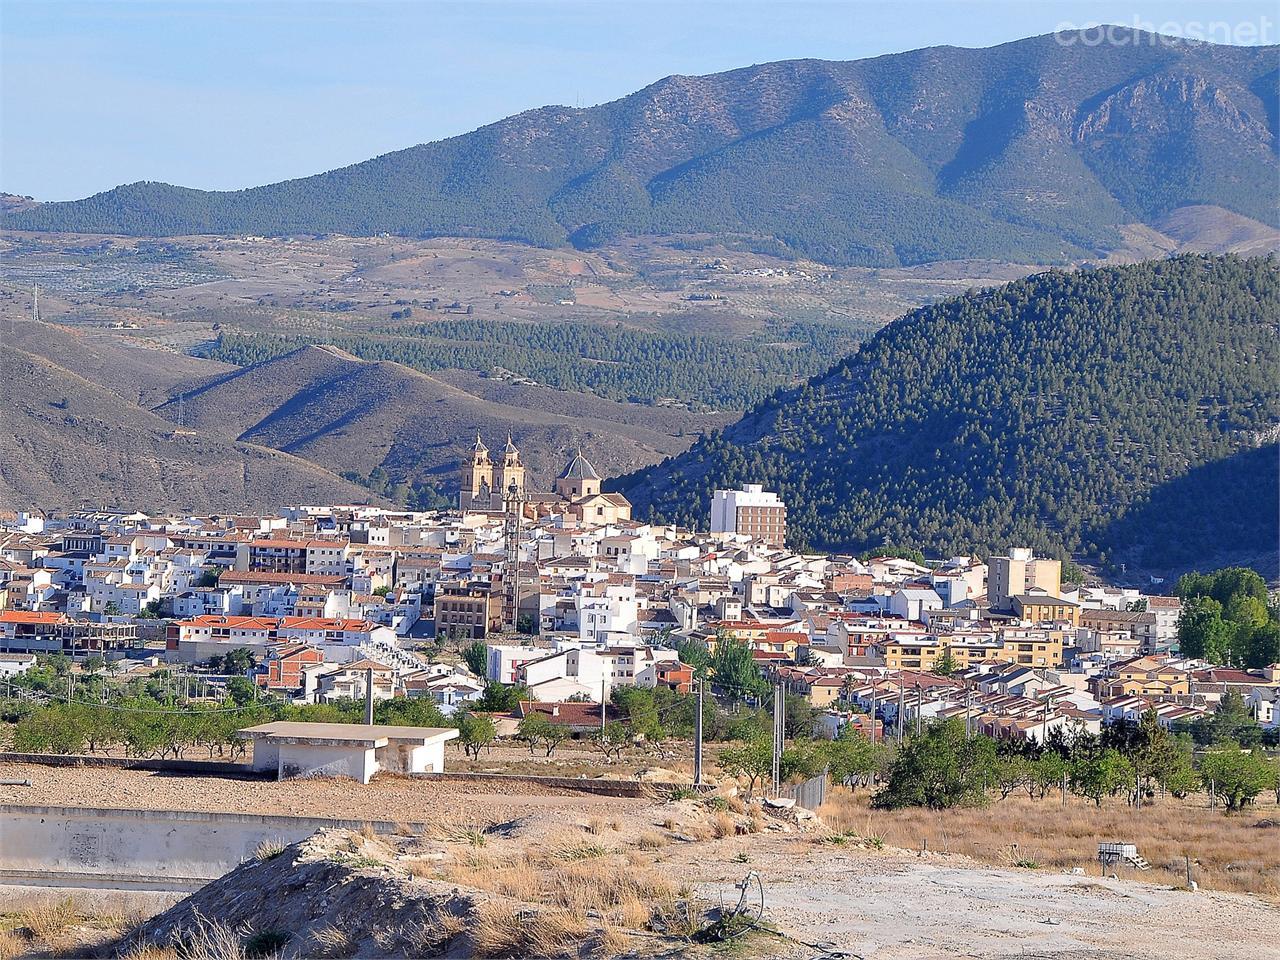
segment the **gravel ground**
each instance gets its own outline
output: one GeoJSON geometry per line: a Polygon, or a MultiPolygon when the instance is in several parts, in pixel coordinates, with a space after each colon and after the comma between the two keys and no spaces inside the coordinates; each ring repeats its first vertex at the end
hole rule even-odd
{"type": "Polygon", "coordinates": [[[454,824],[481,827],[540,812],[577,811],[605,817],[622,816],[646,801],[594,796],[566,791],[533,790],[529,783],[468,785],[457,782],[436,782],[381,776],[365,787],[348,780],[311,778],[278,782],[181,775],[102,768],[51,767],[35,764],[0,763],[0,779],[29,779],[33,786],[0,786],[0,803],[98,808],[203,811],[454,824]]]}
{"type": "MultiPolygon", "coordinates": [[[[932,855],[922,858],[908,852],[847,852],[791,835],[766,834],[671,849],[670,869],[687,877],[712,901],[737,901],[735,886],[751,869],[759,872],[765,887],[766,918],[794,938],[869,960],[926,960],[1021,957],[1104,960],[1276,960],[1280,955],[1274,933],[1280,923],[1280,909],[1254,897],[1213,891],[1193,893],[1145,883],[1022,869],[998,870],[958,856],[932,855]],[[734,859],[740,853],[750,858],[745,865],[734,859]]],[[[813,958],[818,951],[779,940],[769,956],[813,958]]]]}

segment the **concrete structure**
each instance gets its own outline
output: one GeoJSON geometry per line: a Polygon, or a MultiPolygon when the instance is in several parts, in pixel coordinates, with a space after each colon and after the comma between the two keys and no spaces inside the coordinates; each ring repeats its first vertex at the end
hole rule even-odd
{"type": "MultiPolygon", "coordinates": [[[[55,887],[107,888],[114,890],[162,890],[193,891],[232,870],[243,861],[254,857],[260,843],[295,843],[325,828],[360,829],[367,821],[188,811],[0,805],[0,883],[55,887]]],[[[380,833],[391,833],[397,826],[389,821],[371,824],[380,833]]]]}
{"type": "Polygon", "coordinates": [[[1061,562],[1057,560],[1034,559],[1031,548],[1013,548],[1007,556],[994,556],[989,559],[987,593],[989,606],[994,610],[1010,611],[1014,597],[1042,591],[1052,597],[1061,596],[1061,562]]]}
{"type": "Polygon", "coordinates": [[[764,491],[761,484],[745,484],[741,490],[714,490],[711,506],[710,528],[711,534],[727,534],[755,538],[780,548],[784,545],[786,536],[786,506],[776,493],[764,491]]]}
{"type": "Polygon", "coordinates": [[[254,742],[253,770],[263,772],[275,771],[279,780],[296,776],[346,776],[367,784],[377,772],[411,773],[444,772],[444,743],[460,735],[458,729],[422,727],[277,721],[239,730],[237,736],[254,742]]]}

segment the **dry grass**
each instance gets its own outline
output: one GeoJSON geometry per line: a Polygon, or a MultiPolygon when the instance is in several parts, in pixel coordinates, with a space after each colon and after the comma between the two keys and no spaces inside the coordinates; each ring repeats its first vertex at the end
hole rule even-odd
{"type": "Polygon", "coordinates": [[[1132,874],[1150,882],[1180,886],[1185,884],[1185,856],[1192,858],[1192,878],[1203,887],[1280,899],[1280,826],[1265,826],[1280,819],[1274,808],[1256,809],[1232,816],[1208,808],[1202,796],[1181,801],[1168,797],[1138,812],[1120,801],[1108,801],[1100,808],[1070,795],[1065,808],[1056,796],[1037,801],[1016,796],[981,807],[934,811],[920,809],[877,811],[869,809],[869,791],[834,790],[819,813],[834,831],[882,839],[887,846],[918,850],[927,842],[929,851],[965,855],[981,861],[1008,866],[1031,860],[1048,869],[1080,867],[1097,873],[1097,844],[1102,841],[1131,841],[1152,865],[1152,871],[1132,874]]]}
{"type": "Polygon", "coordinates": [[[577,953],[576,949],[586,935],[587,929],[584,923],[562,911],[548,910],[525,912],[508,903],[499,901],[488,901],[477,905],[472,915],[471,932],[473,955],[479,957],[552,957],[568,952],[577,953]]]}
{"type": "Polygon", "coordinates": [[[668,837],[663,834],[656,831],[647,831],[639,835],[634,843],[639,850],[653,851],[669,845],[670,841],[668,837]]]}
{"type": "Polygon", "coordinates": [[[54,939],[79,920],[79,915],[73,898],[67,898],[60,900],[52,900],[30,907],[19,916],[17,925],[30,931],[35,939],[48,942],[54,939]]]}
{"type": "Polygon", "coordinates": [[[357,832],[362,837],[366,840],[375,840],[377,835],[372,825],[366,822],[362,824],[357,832]]]}
{"type": "Polygon", "coordinates": [[[631,939],[624,932],[609,924],[605,924],[601,929],[595,942],[592,947],[592,954],[604,958],[612,958],[621,956],[627,953],[631,947],[631,939]]]}
{"type": "Polygon", "coordinates": [[[168,945],[144,944],[134,944],[120,955],[120,960],[180,960],[180,954],[176,948],[168,945]]]}
{"type": "Polygon", "coordinates": [[[258,844],[255,850],[255,859],[260,862],[266,862],[283,853],[288,846],[282,839],[265,839],[258,844]]]}
{"type": "Polygon", "coordinates": [[[14,960],[27,952],[28,940],[12,930],[0,931],[0,960],[14,960]]]}
{"type": "Polygon", "coordinates": [[[711,818],[710,828],[713,836],[718,839],[736,835],[737,829],[734,819],[728,814],[722,811],[717,813],[711,818]]]}
{"type": "Polygon", "coordinates": [[[324,958],[339,958],[349,956],[352,948],[348,934],[330,925],[311,931],[308,947],[308,955],[324,958]]]}

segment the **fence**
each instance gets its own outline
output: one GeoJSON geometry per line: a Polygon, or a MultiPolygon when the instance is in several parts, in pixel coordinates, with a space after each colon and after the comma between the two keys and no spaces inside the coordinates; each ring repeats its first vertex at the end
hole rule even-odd
{"type": "Polygon", "coordinates": [[[824,803],[827,795],[829,777],[826,771],[798,784],[784,784],[779,787],[779,797],[794,799],[797,806],[810,810],[815,810],[824,803]]]}

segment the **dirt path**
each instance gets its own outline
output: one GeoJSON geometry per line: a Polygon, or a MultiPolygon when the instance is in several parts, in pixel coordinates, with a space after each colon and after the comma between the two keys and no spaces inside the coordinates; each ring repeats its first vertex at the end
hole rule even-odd
{"type": "MultiPolygon", "coordinates": [[[[1276,940],[1280,909],[1250,896],[1213,892],[1190,893],[1142,883],[1042,871],[992,869],[960,857],[887,852],[837,851],[794,836],[770,835],[729,839],[672,854],[672,866],[688,875],[711,901],[737,899],[733,884],[755,869],[765,882],[766,918],[796,938],[871,960],[938,960],[945,958],[1030,957],[1067,959],[1080,956],[1172,960],[1280,958],[1276,940]],[[734,859],[741,852],[751,861],[743,864],[734,859]]],[[[818,951],[778,942],[777,956],[814,958],[818,951]]]]}

